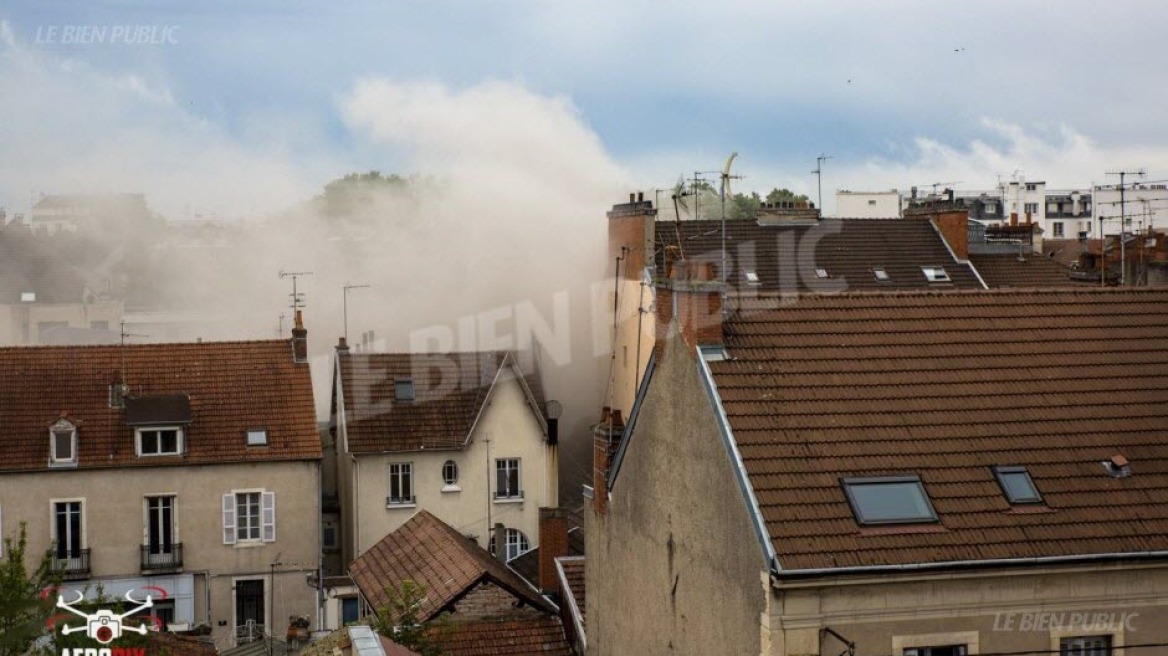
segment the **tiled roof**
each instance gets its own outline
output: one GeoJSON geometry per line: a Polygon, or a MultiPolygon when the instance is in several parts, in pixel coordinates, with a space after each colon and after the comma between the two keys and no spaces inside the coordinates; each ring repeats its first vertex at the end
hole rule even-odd
{"type": "Polygon", "coordinates": [[[990,288],[1053,288],[1074,286],[1078,284],[1069,277],[1067,269],[1060,263],[1042,255],[1028,254],[1019,259],[1018,254],[970,254],[969,259],[990,288]]]}
{"type": "Polygon", "coordinates": [[[124,346],[22,347],[0,348],[0,430],[5,438],[0,444],[0,471],[46,470],[49,459],[49,428],[62,416],[77,426],[78,469],[117,467],[184,465],[321,458],[321,445],[316,429],[312,385],[307,364],[293,364],[291,343],[285,339],[268,341],[130,345],[124,346]],[[185,455],[136,457],[134,429],[126,424],[124,410],[109,407],[109,384],[119,380],[123,364],[131,396],[187,395],[192,421],[185,429],[185,455]],[[268,446],[246,447],[247,429],[267,428],[268,446]]]}
{"type": "MultiPolygon", "coordinates": [[[[376,353],[343,353],[337,356],[344,399],[348,450],[353,453],[462,448],[496,378],[515,375],[512,367],[502,367],[508,361],[514,362],[514,355],[501,351],[440,354],[376,353]],[[395,399],[395,380],[412,380],[415,396],[414,400],[400,401],[395,399]]],[[[531,390],[534,402],[542,408],[543,397],[537,374],[519,378],[531,390]]]]}
{"type": "MultiPolygon", "coordinates": [[[[942,286],[953,288],[983,288],[969,266],[955,261],[931,223],[925,219],[824,219],[815,224],[758,225],[755,221],[737,220],[727,221],[728,284],[740,290],[811,292],[851,290],[927,289],[942,286]],[[930,283],[922,272],[922,267],[944,267],[952,283],[930,283]],[[889,281],[878,281],[873,272],[874,267],[883,268],[889,276],[889,281]],[[750,271],[757,273],[759,280],[757,287],[751,287],[745,275],[750,271]],[[816,278],[815,269],[824,269],[830,278],[816,278]]],[[[658,221],[655,227],[658,245],[656,257],[657,274],[664,277],[666,252],[681,244],[675,255],[686,259],[710,261],[719,267],[721,259],[721,222],[702,220],[698,221],[658,221]]]]}
{"type": "Polygon", "coordinates": [[[730,360],[708,363],[781,568],[788,570],[1140,552],[1165,550],[1168,520],[1168,291],[1154,289],[1125,291],[1086,290],[855,294],[800,297],[799,302],[757,310],[749,299],[725,327],[730,360]],[[939,532],[859,527],[841,487],[841,476],[919,475],[939,518],[939,532]],[[1012,512],[990,468],[996,465],[1025,465],[1052,512],[1012,512]],[[1117,453],[1131,460],[1131,477],[1113,478],[1099,464],[1117,453]]]}
{"type": "Polygon", "coordinates": [[[515,573],[470,539],[424,510],[420,510],[405,523],[357,558],[349,567],[349,572],[365,599],[376,609],[388,606],[392,600],[391,592],[399,589],[401,582],[411,580],[425,587],[426,596],[417,615],[423,621],[430,620],[460,598],[481,581],[487,580],[510,592],[513,596],[531,606],[551,612],[554,608],[515,573]]]}
{"type": "Polygon", "coordinates": [[[536,618],[466,621],[453,623],[447,627],[433,627],[429,634],[432,641],[447,656],[569,656],[573,653],[567,641],[559,617],[545,616],[536,618]]]}
{"type": "Polygon", "coordinates": [[[583,624],[586,617],[586,603],[585,570],[586,560],[582,557],[559,558],[557,561],[562,569],[569,589],[580,612],[581,623],[583,624]]]}
{"type": "MultiPolygon", "coordinates": [[[[538,587],[539,569],[539,546],[525,552],[508,561],[508,565],[525,579],[538,587]]],[[[585,552],[585,535],[582,527],[577,526],[570,529],[568,533],[568,556],[582,556],[585,552]]]]}

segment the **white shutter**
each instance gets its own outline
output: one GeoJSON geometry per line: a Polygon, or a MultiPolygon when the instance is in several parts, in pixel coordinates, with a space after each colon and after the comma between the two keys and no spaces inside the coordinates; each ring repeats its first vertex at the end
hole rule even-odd
{"type": "Polygon", "coordinates": [[[262,499],[261,509],[262,519],[262,542],[274,542],[276,538],[275,515],[275,492],[262,492],[262,499]]]}
{"type": "Polygon", "coordinates": [[[235,494],[224,494],[222,498],[223,526],[223,544],[236,544],[236,515],[235,494]]]}

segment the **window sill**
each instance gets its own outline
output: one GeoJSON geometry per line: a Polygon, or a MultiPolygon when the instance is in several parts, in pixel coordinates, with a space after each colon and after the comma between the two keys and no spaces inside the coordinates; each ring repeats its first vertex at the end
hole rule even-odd
{"type": "Polygon", "coordinates": [[[455,484],[445,485],[441,490],[442,493],[454,493],[461,492],[461,487],[455,484]]]}
{"type": "Polygon", "coordinates": [[[264,547],[267,543],[257,540],[249,540],[247,541],[238,541],[232,546],[238,549],[245,549],[264,547]]]}
{"type": "Polygon", "coordinates": [[[416,508],[416,502],[409,502],[407,503],[387,503],[386,506],[387,509],[401,509],[416,508]]]}
{"type": "Polygon", "coordinates": [[[494,497],[494,503],[499,504],[520,504],[524,502],[524,497],[521,496],[517,497],[494,497]]]}
{"type": "Polygon", "coordinates": [[[50,461],[47,467],[54,469],[73,468],[77,468],[79,462],[75,461],[50,461]]]}

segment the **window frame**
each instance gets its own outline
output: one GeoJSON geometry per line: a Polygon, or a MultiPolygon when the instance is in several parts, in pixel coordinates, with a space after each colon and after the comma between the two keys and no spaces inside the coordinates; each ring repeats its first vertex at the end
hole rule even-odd
{"type": "MultiPolygon", "coordinates": [[[[1107,640],[1107,645],[1103,654],[1114,655],[1117,649],[1124,650],[1122,635],[1118,633],[1082,634],[1076,635],[1074,631],[1051,633],[1052,652],[1062,655],[1077,656],[1085,652],[1079,651],[1074,652],[1064,651],[1068,648],[1063,644],[1069,640],[1086,640],[1103,638],[1107,640]]],[[[1091,654],[1097,653],[1092,650],[1091,654]]],[[[1084,648],[1075,647],[1080,650],[1084,648]]]]}
{"type": "Polygon", "coordinates": [[[877,266],[872,269],[875,279],[879,282],[891,282],[891,277],[885,267],[877,266]]]}
{"type": "Polygon", "coordinates": [[[416,497],[412,461],[388,462],[388,491],[386,501],[388,507],[411,507],[416,505],[416,497]],[[396,486],[399,494],[395,496],[395,476],[398,480],[396,486]],[[403,489],[408,485],[408,490],[403,489]],[[395,468],[399,469],[395,473],[395,468]],[[405,482],[403,486],[403,476],[405,482]]]}
{"type": "Polygon", "coordinates": [[[177,493],[158,493],[156,494],[145,494],[143,498],[144,518],[142,546],[149,548],[152,544],[151,526],[153,526],[151,500],[169,499],[170,503],[169,513],[170,519],[170,549],[164,550],[164,543],[160,535],[159,544],[159,554],[169,554],[174,552],[175,547],[181,544],[179,532],[177,493]]]}
{"type": "Polygon", "coordinates": [[[1052,238],[1065,238],[1065,227],[1063,221],[1056,221],[1052,223],[1052,238]]]}
{"type": "Polygon", "coordinates": [[[416,387],[412,378],[394,378],[394,401],[412,402],[416,400],[416,387]]]}
{"type": "Polygon", "coordinates": [[[1012,466],[996,466],[992,467],[993,474],[1007,501],[1012,505],[1040,505],[1044,503],[1044,498],[1026,467],[1022,466],[1010,465],[1012,466]],[[1023,474],[1034,493],[1035,497],[1015,498],[1006,483],[1004,476],[1023,474]]]}
{"type": "Polygon", "coordinates": [[[458,484],[458,476],[459,472],[458,463],[452,459],[448,459],[443,463],[442,468],[443,491],[458,491],[461,489],[458,484]]]}
{"type": "Polygon", "coordinates": [[[86,499],[82,497],[76,498],[55,498],[50,500],[50,526],[53,558],[57,561],[81,558],[88,547],[87,536],[86,499]],[[77,550],[75,555],[70,549],[65,556],[58,555],[60,542],[58,531],[58,516],[59,512],[58,505],[78,503],[78,531],[77,550]]]}
{"type": "Polygon", "coordinates": [[[952,282],[952,278],[943,266],[922,266],[921,269],[923,274],[929,283],[943,283],[952,282]]]}
{"type": "Polygon", "coordinates": [[[939,524],[939,518],[920,477],[916,476],[879,476],[877,477],[844,477],[840,479],[845,495],[852,510],[855,521],[861,526],[910,525],[915,524],[939,524]],[[896,518],[890,519],[866,519],[863,515],[856,497],[853,493],[853,486],[860,487],[878,485],[897,485],[907,483],[912,483],[916,485],[929,513],[929,517],[896,518]]]}
{"type": "Polygon", "coordinates": [[[49,428],[49,467],[75,466],[78,464],[78,431],[76,425],[65,419],[60,419],[49,428]],[[70,455],[66,458],[60,457],[57,452],[58,441],[57,437],[68,435],[70,447],[70,455]]]}
{"type": "MultiPolygon", "coordinates": [[[[520,555],[531,550],[530,539],[521,530],[514,528],[505,528],[505,544],[506,554],[504,562],[509,562],[520,555]]],[[[498,546],[495,542],[495,535],[493,532],[488,543],[488,550],[492,555],[496,555],[498,546]]]]}
{"type": "Polygon", "coordinates": [[[185,453],[185,432],[181,425],[156,425],[158,426],[135,427],[135,445],[137,457],[155,457],[180,456],[185,453]],[[165,431],[175,431],[175,451],[162,451],[162,439],[160,434],[165,431]],[[159,452],[146,452],[144,448],[144,441],[146,433],[156,433],[159,452]]]}
{"type": "Polygon", "coordinates": [[[495,492],[493,497],[496,502],[519,501],[524,500],[522,472],[522,458],[496,458],[495,477],[495,492]],[[499,487],[500,475],[503,471],[507,472],[507,494],[503,494],[499,487]],[[511,470],[515,473],[514,479],[515,485],[513,490],[511,486],[511,470]],[[513,462],[513,467],[509,466],[513,462]]]}
{"type": "Polygon", "coordinates": [[[276,528],[276,495],[274,491],[261,488],[231,490],[222,496],[222,506],[223,544],[238,546],[257,546],[268,543],[274,543],[277,537],[276,528]],[[258,523],[258,538],[251,537],[249,520],[248,535],[243,538],[239,537],[242,526],[240,508],[240,496],[259,494],[258,523]]]}
{"type": "Polygon", "coordinates": [[[250,428],[245,431],[245,436],[246,446],[251,447],[266,446],[270,445],[268,428],[250,428]],[[257,442],[253,442],[252,437],[254,435],[258,435],[262,436],[262,441],[257,442]]]}

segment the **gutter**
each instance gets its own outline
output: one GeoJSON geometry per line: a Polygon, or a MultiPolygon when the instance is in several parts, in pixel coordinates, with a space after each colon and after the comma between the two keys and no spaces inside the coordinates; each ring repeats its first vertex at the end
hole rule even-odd
{"type": "Polygon", "coordinates": [[[767,567],[775,574],[782,572],[775,552],[773,543],[767,530],[758,502],[748,478],[743,461],[732,432],[729,421],[719,395],[712,373],[706,360],[699,351],[697,355],[700,376],[715,413],[723,443],[730,455],[739,489],[747,503],[748,509],[756,534],[767,560],[767,567]]]}

